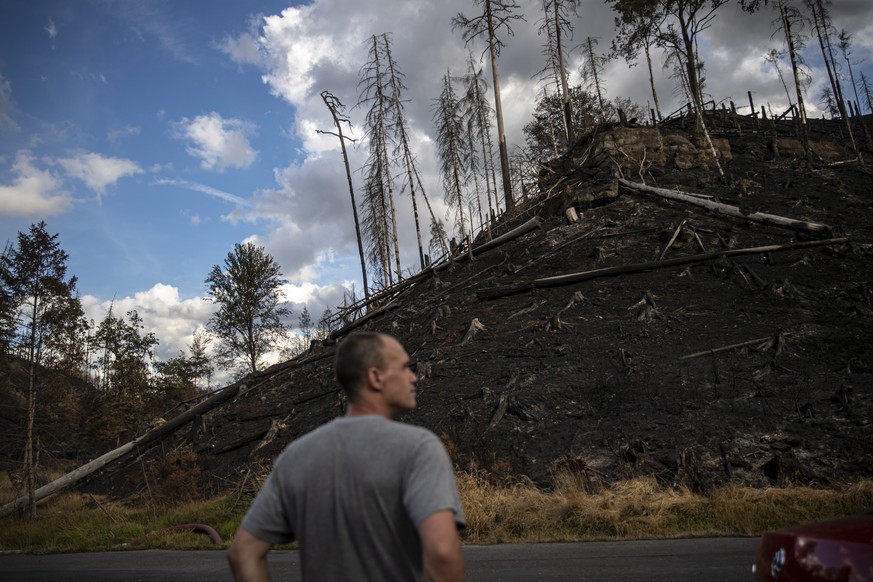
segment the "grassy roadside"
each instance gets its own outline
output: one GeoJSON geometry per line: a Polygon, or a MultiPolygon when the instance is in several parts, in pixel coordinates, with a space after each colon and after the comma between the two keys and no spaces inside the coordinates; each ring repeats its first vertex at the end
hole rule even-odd
{"type": "MultiPolygon", "coordinates": [[[[754,536],[763,531],[809,521],[859,513],[873,507],[873,479],[836,489],[816,489],[803,487],[758,489],[731,487],[704,496],[661,486],[653,479],[639,479],[620,483],[599,492],[588,493],[571,479],[560,479],[553,491],[544,491],[524,482],[511,485],[494,484],[485,474],[459,473],[458,483],[469,526],[463,536],[466,543],[488,544],[495,543],[647,539],[710,536],[754,536]]],[[[158,533],[161,529],[179,524],[198,523],[214,527],[225,541],[232,537],[250,501],[230,495],[202,501],[134,507],[96,496],[67,492],[39,505],[39,519],[32,521],[20,514],[0,519],[0,552],[52,553],[156,548],[171,549],[214,549],[221,546],[213,545],[207,536],[188,532],[158,533]]],[[[0,474],[0,503],[6,503],[17,496],[7,478],[0,474]]]]}

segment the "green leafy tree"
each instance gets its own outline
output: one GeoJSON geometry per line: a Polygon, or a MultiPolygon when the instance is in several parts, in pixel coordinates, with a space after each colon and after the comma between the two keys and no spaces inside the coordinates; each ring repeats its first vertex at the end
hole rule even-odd
{"type": "Polygon", "coordinates": [[[43,358],[51,338],[61,330],[66,316],[81,314],[81,308],[75,295],[76,277],[66,278],[68,254],[60,247],[57,234],[51,235],[47,232],[45,221],[31,226],[28,233],[18,233],[17,246],[7,250],[0,262],[0,276],[2,276],[7,313],[14,314],[11,322],[12,342],[23,353],[28,363],[27,412],[24,459],[25,477],[31,517],[36,518],[35,489],[34,429],[37,397],[40,387],[43,358]]]}
{"type": "Polygon", "coordinates": [[[701,34],[712,25],[716,11],[729,0],[606,0],[618,15],[616,22],[619,28],[619,37],[633,37],[632,45],[642,46],[651,38],[657,46],[675,55],[679,58],[689,95],[695,109],[699,110],[703,103],[703,64],[699,57],[698,49],[701,34]]]}
{"type": "Polygon", "coordinates": [[[654,104],[656,117],[659,122],[662,118],[659,100],[655,86],[651,55],[651,48],[656,45],[656,34],[660,16],[655,11],[656,5],[652,3],[647,7],[641,7],[637,10],[627,12],[616,18],[616,26],[618,33],[612,43],[612,57],[621,56],[630,65],[636,62],[641,48],[644,52],[647,68],[649,82],[654,104]]]}
{"type": "Polygon", "coordinates": [[[284,297],[280,287],[288,282],[281,277],[280,267],[264,248],[249,242],[242,244],[236,244],[233,251],[229,252],[224,262],[224,268],[214,265],[205,282],[210,299],[217,305],[218,309],[208,322],[209,329],[218,338],[217,363],[225,369],[240,368],[249,372],[256,372],[265,354],[277,346],[287,335],[288,327],[284,321],[292,312],[282,304],[284,297]]]}

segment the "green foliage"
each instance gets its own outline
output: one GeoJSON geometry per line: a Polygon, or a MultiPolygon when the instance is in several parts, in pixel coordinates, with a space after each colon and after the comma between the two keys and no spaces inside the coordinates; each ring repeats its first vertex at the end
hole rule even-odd
{"type": "Polygon", "coordinates": [[[280,267],[264,248],[250,242],[243,244],[237,244],[225,259],[223,269],[216,264],[205,280],[209,297],[219,308],[209,321],[209,329],[218,339],[217,361],[219,365],[226,369],[236,368],[251,372],[257,371],[263,356],[277,345],[287,334],[287,326],[284,319],[291,315],[291,311],[282,304],[283,296],[280,286],[288,282],[280,276],[280,267]]]}
{"type": "Polygon", "coordinates": [[[81,305],[75,294],[76,278],[66,279],[68,254],[61,249],[57,234],[49,235],[44,221],[30,226],[29,233],[18,233],[17,246],[6,250],[0,264],[0,277],[3,281],[2,304],[5,328],[10,329],[12,344],[22,349],[30,361],[40,363],[49,346],[49,340],[76,328],[69,322],[83,317],[81,305]]]}
{"type": "MultiPolygon", "coordinates": [[[[554,158],[567,150],[566,135],[563,129],[563,102],[559,94],[543,95],[538,101],[531,121],[523,127],[523,131],[526,137],[526,146],[533,158],[542,161],[554,158]]],[[[586,130],[594,127],[599,119],[599,109],[596,97],[578,85],[570,88],[570,96],[572,107],[572,121],[575,135],[583,135],[586,130]]]]}
{"type": "Polygon", "coordinates": [[[136,392],[149,384],[150,378],[150,363],[153,356],[154,348],[159,342],[153,333],[141,334],[144,327],[142,319],[136,310],[132,310],[127,313],[127,320],[115,317],[110,310],[106,317],[98,326],[93,337],[93,345],[103,351],[96,361],[96,366],[103,371],[103,388],[117,395],[136,397],[136,392]]]}

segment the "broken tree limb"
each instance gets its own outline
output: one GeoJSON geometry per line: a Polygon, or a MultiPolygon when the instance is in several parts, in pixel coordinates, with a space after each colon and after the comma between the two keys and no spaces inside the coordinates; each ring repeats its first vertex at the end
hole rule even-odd
{"type": "MultiPolygon", "coordinates": [[[[682,360],[691,359],[703,356],[731,350],[738,348],[764,344],[768,342],[780,342],[782,339],[774,339],[774,336],[769,336],[760,338],[711,349],[682,356],[677,359],[682,360]]],[[[776,334],[775,338],[779,338],[781,334],[776,334]]]]}
{"type": "Polygon", "coordinates": [[[671,238],[667,244],[659,255],[657,260],[662,260],[671,247],[678,237],[682,229],[686,222],[686,220],[682,220],[682,221],[676,229],[671,238]]]}
{"type": "MultiPolygon", "coordinates": [[[[117,460],[134,451],[143,452],[195,418],[233,398],[239,393],[241,384],[237,383],[226,388],[202,403],[138,438],[120,447],[108,452],[48,484],[41,487],[34,492],[35,502],[51,495],[81,480],[112,462],[117,460]]],[[[0,508],[0,518],[7,516],[25,507],[29,501],[29,496],[23,496],[5,505],[0,508]]]]}
{"type": "Polygon", "coordinates": [[[758,223],[787,229],[819,238],[830,235],[831,229],[828,225],[792,219],[776,215],[750,211],[745,211],[733,206],[699,198],[673,190],[653,187],[619,178],[618,183],[630,189],[659,196],[669,199],[684,202],[705,208],[717,213],[758,223]]]}
{"type": "Polygon", "coordinates": [[[659,261],[611,267],[532,280],[508,286],[488,288],[477,291],[477,297],[483,301],[520,293],[536,288],[551,287],[571,284],[602,277],[669,268],[680,265],[707,261],[719,258],[755,254],[760,254],[814,247],[841,244],[849,242],[849,237],[793,243],[782,245],[775,245],[727,250],[659,261]]]}

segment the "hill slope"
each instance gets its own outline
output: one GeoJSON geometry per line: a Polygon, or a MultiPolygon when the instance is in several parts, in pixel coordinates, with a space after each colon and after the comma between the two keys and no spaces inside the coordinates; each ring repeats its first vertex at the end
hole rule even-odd
{"type": "MultiPolygon", "coordinates": [[[[556,471],[571,471],[591,488],[635,475],[654,474],[663,482],[703,490],[730,482],[756,486],[798,483],[822,485],[873,476],[873,304],[868,283],[873,279],[873,180],[847,159],[836,123],[818,122],[815,149],[821,163],[810,169],[788,124],[763,132],[726,117],[713,133],[726,178],[722,181],[709,150],[675,123],[661,128],[603,128],[542,174],[542,197],[526,202],[494,229],[502,234],[538,215],[539,227],[494,249],[426,276],[388,296],[362,327],[392,333],[404,343],[417,366],[419,408],[403,420],[428,427],[442,437],[460,469],[485,469],[498,476],[524,475],[547,487],[556,471]],[[741,208],[741,218],[724,217],[693,206],[646,195],[617,185],[615,175],[651,185],[701,193],[741,208]],[[544,277],[653,262],[661,258],[684,264],[605,276],[554,286],[531,283],[544,277]],[[745,220],[757,211],[830,226],[818,238],[745,220]],[[692,257],[725,250],[791,244],[846,235],[848,242],[699,260],[692,257]],[[572,206],[583,218],[570,224],[565,213],[572,206]],[[474,321],[481,325],[473,337],[464,340],[474,321]]],[[[300,358],[241,381],[237,397],[191,423],[145,455],[147,463],[160,464],[174,451],[178,470],[195,475],[202,491],[252,488],[285,444],[342,412],[343,400],[332,379],[332,346],[320,346],[300,358]]],[[[113,470],[94,484],[127,491],[145,488],[139,463],[133,471],[113,470]]]]}

